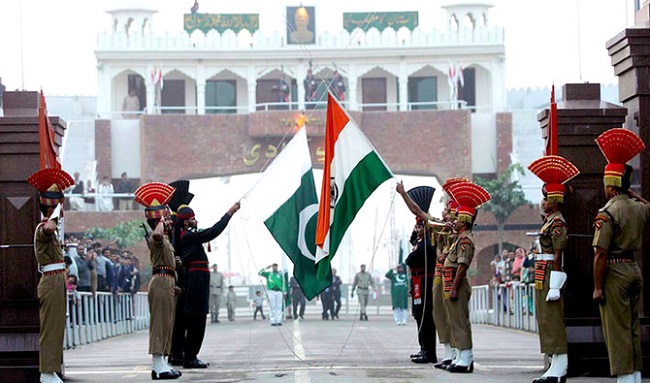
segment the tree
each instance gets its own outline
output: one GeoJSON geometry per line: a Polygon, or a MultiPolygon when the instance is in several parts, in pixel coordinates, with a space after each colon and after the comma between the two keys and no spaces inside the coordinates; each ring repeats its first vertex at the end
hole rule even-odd
{"type": "Polygon", "coordinates": [[[115,241],[118,246],[123,249],[131,246],[144,239],[144,231],[142,227],[142,221],[127,221],[108,229],[95,227],[86,231],[85,236],[94,238],[95,239],[103,239],[111,241],[115,241]]]}
{"type": "Polygon", "coordinates": [[[503,238],[504,224],[513,212],[519,207],[528,203],[524,193],[518,181],[513,181],[512,176],[515,171],[523,175],[524,171],[522,166],[518,164],[514,164],[509,166],[506,170],[495,179],[490,180],[479,177],[476,178],[475,182],[486,189],[492,197],[490,201],[483,206],[485,210],[493,213],[497,222],[498,234],[498,251],[500,255],[503,248],[503,238]]]}

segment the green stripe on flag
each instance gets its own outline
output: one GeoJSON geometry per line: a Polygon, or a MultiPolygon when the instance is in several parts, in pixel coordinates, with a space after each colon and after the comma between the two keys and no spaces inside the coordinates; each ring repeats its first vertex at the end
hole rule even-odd
{"type": "Polygon", "coordinates": [[[319,277],[325,277],[327,270],[330,269],[330,261],[335,254],[347,229],[354,219],[365,202],[376,189],[380,185],[393,175],[375,151],[373,150],[364,157],[354,168],[346,180],[343,188],[343,192],[336,203],[334,214],[330,228],[330,247],[329,256],[319,262],[319,277]]]}
{"type": "Polygon", "coordinates": [[[307,299],[311,300],[322,291],[332,284],[331,268],[324,279],[317,278],[317,268],[315,264],[315,255],[316,251],[315,240],[316,225],[318,209],[318,201],[312,172],[310,168],[301,178],[301,185],[291,197],[284,203],[264,222],[274,238],[294,264],[294,275],[301,287],[307,299]]]}

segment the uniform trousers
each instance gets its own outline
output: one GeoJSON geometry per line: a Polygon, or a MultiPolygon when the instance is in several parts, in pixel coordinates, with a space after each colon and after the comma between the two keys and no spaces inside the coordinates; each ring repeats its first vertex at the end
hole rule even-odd
{"type": "Polygon", "coordinates": [[[186,328],[187,330],[186,315],[184,310],[185,302],[185,295],[183,292],[178,298],[175,310],[175,316],[173,328],[171,348],[170,355],[177,360],[183,360],[183,354],[185,346],[186,328]]]}
{"type": "Polygon", "coordinates": [[[451,331],[451,346],[460,350],[472,349],[473,346],[472,341],[471,324],[469,318],[469,301],[471,294],[471,287],[467,278],[464,278],[460,283],[458,290],[458,299],[453,302],[447,298],[444,299],[444,304],[451,331]]]}
{"type": "Polygon", "coordinates": [[[637,263],[619,263],[606,266],[604,291],[605,297],[605,303],[600,306],[600,311],[604,334],[609,356],[611,375],[623,375],[642,370],[642,359],[640,333],[639,304],[640,296],[643,285],[642,275],[637,263]]]}
{"type": "Polygon", "coordinates": [[[221,292],[217,293],[211,293],[210,296],[209,300],[210,306],[210,312],[212,320],[214,320],[218,319],[219,312],[220,308],[221,298],[221,292]]]}
{"type": "Polygon", "coordinates": [[[269,300],[269,306],[270,313],[269,315],[271,324],[277,324],[282,322],[283,306],[283,291],[269,290],[267,292],[269,300]]]}
{"type": "Polygon", "coordinates": [[[450,343],[451,337],[451,331],[444,305],[443,286],[441,277],[435,277],[434,280],[432,293],[433,297],[433,318],[437,331],[439,342],[445,344],[450,343]]]}
{"type": "Polygon", "coordinates": [[[359,288],[358,289],[358,296],[360,307],[360,314],[365,315],[366,313],[366,308],[368,303],[369,297],[369,292],[368,288],[363,289],[359,288]]]}
{"type": "Polygon", "coordinates": [[[566,354],[568,349],[567,344],[566,329],[564,321],[564,290],[561,290],[561,296],[559,300],[547,302],[546,297],[550,288],[550,274],[553,267],[547,267],[545,274],[544,282],[541,290],[536,289],[536,308],[541,352],[548,355],[562,354],[566,354]]]}
{"type": "Polygon", "coordinates": [[[436,324],[434,323],[433,310],[432,276],[426,276],[422,278],[422,289],[421,294],[422,304],[417,304],[413,303],[412,309],[414,318],[416,320],[418,332],[418,340],[421,350],[426,351],[430,359],[436,359],[436,324]]]}
{"type": "Polygon", "coordinates": [[[166,276],[154,275],[149,283],[148,292],[148,298],[150,314],[149,339],[149,354],[169,355],[171,351],[172,335],[173,334],[176,299],[174,292],[174,288],[175,282],[173,277],[166,276]]]}
{"type": "Polygon", "coordinates": [[[196,359],[202,345],[205,333],[206,325],[206,317],[207,313],[203,312],[185,312],[186,328],[186,335],[184,349],[184,357],[185,363],[196,359]]]}
{"type": "Polygon", "coordinates": [[[39,345],[40,349],[39,356],[39,371],[47,373],[57,372],[61,372],[61,367],[63,360],[63,343],[65,331],[66,315],[66,273],[61,274],[43,275],[39,282],[37,289],[37,294],[39,301],[39,316],[40,322],[39,345]]]}

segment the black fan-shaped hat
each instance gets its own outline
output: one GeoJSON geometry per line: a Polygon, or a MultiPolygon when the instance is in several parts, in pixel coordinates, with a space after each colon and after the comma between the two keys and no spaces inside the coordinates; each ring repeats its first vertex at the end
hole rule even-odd
{"type": "Polygon", "coordinates": [[[435,192],[435,188],[428,186],[418,186],[407,191],[407,193],[412,200],[419,206],[422,211],[428,212],[435,192]]]}
{"type": "Polygon", "coordinates": [[[189,188],[190,180],[178,180],[168,184],[176,189],[176,191],[171,199],[168,204],[168,205],[172,211],[176,212],[179,206],[184,205],[189,205],[194,196],[193,194],[189,192],[189,188]]]}

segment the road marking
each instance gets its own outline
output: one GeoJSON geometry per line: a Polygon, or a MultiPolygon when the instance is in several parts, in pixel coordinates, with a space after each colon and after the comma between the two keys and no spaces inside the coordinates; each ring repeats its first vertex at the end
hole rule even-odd
{"type": "MultiPolygon", "coordinates": [[[[305,352],[302,341],[300,330],[300,320],[294,320],[293,325],[293,335],[294,351],[297,357],[301,360],[306,360],[305,352]]],[[[308,370],[295,370],[295,383],[310,383],[311,381],[310,375],[308,370]]]]}

